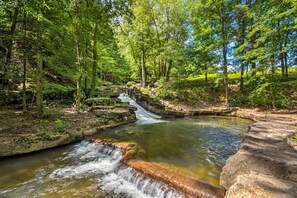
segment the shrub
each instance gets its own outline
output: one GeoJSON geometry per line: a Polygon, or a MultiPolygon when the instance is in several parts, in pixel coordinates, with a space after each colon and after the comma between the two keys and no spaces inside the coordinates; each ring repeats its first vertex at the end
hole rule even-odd
{"type": "Polygon", "coordinates": [[[56,108],[45,108],[44,111],[44,116],[47,117],[52,118],[56,118],[62,115],[63,113],[60,109],[56,108]]]}
{"type": "Polygon", "coordinates": [[[46,128],[41,128],[43,129],[38,129],[38,133],[42,135],[43,137],[43,139],[48,140],[52,140],[53,138],[53,136],[51,132],[46,128]]]}
{"type": "Polygon", "coordinates": [[[20,93],[21,92],[15,91],[10,91],[6,89],[2,89],[4,90],[0,90],[0,106],[4,105],[13,104],[21,103],[22,99],[22,97],[20,93]]]}
{"type": "Polygon", "coordinates": [[[74,87],[68,86],[64,86],[59,84],[53,83],[45,83],[44,92],[44,99],[49,100],[73,100],[73,95],[75,94],[76,90],[74,87]]]}
{"type": "Polygon", "coordinates": [[[273,80],[273,79],[269,80],[269,81],[262,84],[258,84],[254,90],[253,90],[249,96],[249,99],[254,106],[260,106],[268,108],[283,108],[287,109],[296,106],[296,98],[297,82],[295,81],[282,82],[278,79],[273,80]]]}
{"type": "Polygon", "coordinates": [[[250,101],[248,96],[243,94],[239,94],[237,95],[236,95],[232,105],[237,106],[246,106],[250,104],[250,101]]]}
{"type": "Polygon", "coordinates": [[[55,125],[56,131],[60,133],[65,131],[66,125],[61,121],[63,120],[57,119],[55,121],[55,125]]]}
{"type": "Polygon", "coordinates": [[[136,84],[134,81],[130,81],[125,84],[128,86],[132,86],[136,84]]]}
{"type": "Polygon", "coordinates": [[[89,106],[96,105],[109,105],[111,103],[111,99],[107,97],[98,97],[96,98],[89,98],[84,101],[84,105],[85,104],[89,106]]]}
{"type": "Polygon", "coordinates": [[[19,138],[15,138],[14,141],[17,143],[27,143],[28,144],[37,143],[41,140],[37,138],[23,137],[17,137],[19,138]]]}

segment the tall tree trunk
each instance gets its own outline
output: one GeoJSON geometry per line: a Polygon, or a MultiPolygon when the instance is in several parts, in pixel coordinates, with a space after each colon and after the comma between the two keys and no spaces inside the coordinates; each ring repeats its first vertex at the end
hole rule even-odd
{"type": "Polygon", "coordinates": [[[280,54],[281,67],[282,77],[285,77],[285,69],[284,58],[284,54],[282,51],[280,54]]]}
{"type": "Polygon", "coordinates": [[[227,63],[227,45],[226,47],[224,43],[223,50],[223,74],[224,78],[225,94],[225,99],[227,106],[229,103],[229,98],[228,83],[228,78],[227,63]]]}
{"type": "Polygon", "coordinates": [[[80,54],[80,42],[78,38],[77,41],[76,51],[77,59],[77,68],[79,75],[76,82],[76,93],[75,108],[76,112],[79,112],[80,110],[80,102],[81,98],[80,87],[81,75],[81,71],[80,54]]]}
{"type": "Polygon", "coordinates": [[[160,79],[159,78],[157,70],[157,64],[156,59],[154,59],[153,64],[153,69],[154,75],[156,80],[160,79]]]}
{"type": "Polygon", "coordinates": [[[163,60],[159,59],[158,64],[158,75],[160,79],[162,76],[162,61],[163,60]]]}
{"type": "Polygon", "coordinates": [[[225,19],[222,19],[222,25],[221,29],[223,37],[222,53],[223,59],[223,78],[225,89],[225,102],[227,106],[229,103],[229,98],[228,81],[228,76],[227,59],[227,52],[226,29],[226,23],[225,19]]]}
{"type": "Polygon", "coordinates": [[[24,18],[23,16],[24,23],[23,21],[24,36],[23,40],[24,44],[23,49],[23,68],[22,91],[22,102],[23,112],[26,112],[26,75],[27,71],[26,67],[27,61],[27,35],[26,18],[26,12],[24,12],[24,18]]]}
{"type": "MultiPolygon", "coordinates": [[[[80,111],[81,95],[80,85],[81,79],[82,70],[81,61],[81,45],[80,47],[81,41],[80,24],[76,24],[76,57],[77,61],[76,63],[78,75],[76,82],[76,86],[75,103],[75,111],[78,112],[80,111]]],[[[79,3],[81,2],[76,1],[75,4],[75,14],[78,19],[80,19],[81,16],[79,14],[80,7],[79,3]]]]}
{"type": "Polygon", "coordinates": [[[93,58],[92,73],[92,77],[90,91],[90,97],[92,97],[94,95],[96,83],[97,77],[97,32],[98,26],[96,22],[94,29],[93,38],[93,58]]]}
{"type": "Polygon", "coordinates": [[[163,74],[163,77],[166,77],[167,63],[165,59],[163,62],[163,72],[162,70],[163,74]]]}
{"type": "Polygon", "coordinates": [[[42,22],[38,21],[37,24],[37,59],[36,78],[36,96],[37,114],[39,118],[41,118],[43,114],[43,73],[42,53],[42,45],[43,40],[42,29],[42,22]]]}
{"type": "MultiPolygon", "coordinates": [[[[240,90],[242,94],[244,91],[244,73],[245,63],[244,65],[243,60],[241,60],[241,68],[240,83],[240,90]]],[[[242,16],[241,31],[241,44],[243,45],[245,41],[245,20],[244,16],[242,16]]],[[[243,56],[245,53],[245,49],[242,53],[243,56]]]]}
{"type": "Polygon", "coordinates": [[[166,74],[166,81],[169,81],[170,77],[171,70],[172,68],[173,61],[174,60],[170,59],[169,58],[167,71],[166,74]]]}
{"type": "Polygon", "coordinates": [[[9,67],[11,63],[12,53],[12,49],[14,41],[14,37],[17,25],[18,19],[18,15],[20,7],[20,0],[17,0],[17,4],[14,10],[12,17],[12,23],[10,29],[10,37],[7,44],[7,49],[6,58],[4,66],[3,83],[4,85],[8,85],[8,80],[7,78],[9,67]]]}
{"type": "Polygon", "coordinates": [[[147,83],[146,74],[147,76],[146,71],[145,53],[144,46],[142,43],[141,58],[141,69],[142,73],[141,71],[142,82],[142,86],[145,87],[147,83]]]}
{"type": "Polygon", "coordinates": [[[281,67],[282,77],[286,76],[285,75],[285,71],[284,60],[284,53],[282,52],[283,48],[283,43],[282,36],[279,30],[280,26],[280,21],[277,22],[278,33],[279,49],[279,58],[281,63],[281,67]]]}
{"type": "Polygon", "coordinates": [[[243,62],[241,62],[241,68],[240,83],[240,90],[242,94],[244,91],[244,68],[245,66],[243,62]]]}
{"type": "Polygon", "coordinates": [[[208,67],[206,63],[205,64],[205,74],[204,72],[205,78],[205,82],[207,88],[208,86],[208,67]]]}
{"type": "MultiPolygon", "coordinates": [[[[288,76],[288,63],[287,56],[287,52],[284,52],[283,54],[285,69],[285,74],[287,78],[288,76]]],[[[285,41],[284,45],[285,49],[287,46],[288,38],[289,34],[287,33],[285,37],[285,41]]]]}
{"type": "Polygon", "coordinates": [[[288,76],[288,65],[287,54],[285,51],[284,55],[284,59],[285,69],[285,74],[287,78],[288,76]]]}
{"type": "Polygon", "coordinates": [[[275,74],[275,59],[274,55],[271,55],[271,73],[274,74],[275,74]]]}
{"type": "MultiPolygon", "coordinates": [[[[87,63],[88,49],[88,41],[86,41],[85,48],[85,52],[83,53],[84,67],[85,71],[87,71],[87,63]]],[[[88,93],[87,86],[87,75],[85,75],[84,78],[84,90],[86,94],[88,93]]]]}
{"type": "MultiPolygon", "coordinates": [[[[252,70],[252,76],[256,75],[256,63],[254,61],[255,58],[253,57],[251,61],[252,67],[251,66],[252,70]]],[[[254,33],[251,37],[250,43],[251,47],[250,45],[250,50],[253,50],[254,49],[255,41],[255,37],[254,33]]],[[[252,9],[252,0],[248,0],[248,5],[249,9],[252,9]]],[[[253,27],[254,23],[254,18],[252,17],[251,19],[250,26],[253,27]]]]}
{"type": "Polygon", "coordinates": [[[145,87],[147,85],[147,81],[146,76],[147,78],[146,67],[146,63],[145,50],[144,41],[143,28],[143,24],[141,24],[141,73],[142,83],[142,87],[145,87]]]}

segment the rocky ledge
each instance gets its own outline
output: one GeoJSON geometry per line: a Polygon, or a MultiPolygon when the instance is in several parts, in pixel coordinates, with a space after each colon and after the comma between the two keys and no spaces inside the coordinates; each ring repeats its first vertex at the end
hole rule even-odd
{"type": "Polygon", "coordinates": [[[147,162],[136,159],[138,147],[134,144],[125,143],[115,143],[109,140],[103,139],[97,139],[99,138],[90,140],[93,142],[96,142],[102,144],[106,144],[107,146],[116,147],[121,149],[123,154],[123,161],[122,159],[123,164],[128,166],[142,173],[147,177],[153,179],[154,181],[158,181],[166,184],[183,193],[187,197],[212,198],[219,198],[224,197],[225,191],[223,188],[218,187],[196,180],[182,176],[159,167],[152,163],[147,162]]]}
{"type": "Polygon", "coordinates": [[[138,89],[134,88],[135,89],[130,89],[128,90],[129,96],[135,100],[138,104],[147,110],[163,117],[163,118],[178,117],[190,116],[207,115],[235,115],[237,110],[240,108],[232,107],[213,108],[201,109],[203,108],[187,110],[187,111],[182,110],[180,111],[169,108],[165,106],[165,105],[158,101],[156,101],[148,95],[141,93],[138,89]]]}
{"type": "Polygon", "coordinates": [[[43,119],[37,119],[35,114],[29,112],[24,114],[20,111],[12,109],[0,111],[0,158],[27,153],[55,147],[82,140],[86,136],[91,135],[101,130],[104,130],[137,121],[134,111],[137,109],[126,104],[118,104],[114,106],[96,106],[90,107],[90,110],[84,112],[76,113],[71,109],[47,109],[51,112],[60,112],[57,114],[53,114],[45,115],[43,119]]]}
{"type": "Polygon", "coordinates": [[[99,131],[105,130],[116,127],[122,125],[132,123],[137,121],[136,115],[135,115],[134,111],[138,110],[137,109],[136,107],[128,105],[124,106],[118,106],[95,106],[91,107],[89,111],[95,115],[97,116],[98,120],[97,126],[83,132],[84,135],[91,135],[99,131]]]}
{"type": "Polygon", "coordinates": [[[251,126],[249,131],[246,135],[240,146],[240,150],[234,155],[229,158],[221,173],[220,183],[227,191],[225,197],[232,198],[248,197],[275,198],[295,198],[297,194],[297,151],[288,142],[288,138],[297,132],[297,115],[281,114],[276,115],[272,114],[265,114],[247,110],[239,110],[236,116],[252,119],[257,122],[251,126]]]}

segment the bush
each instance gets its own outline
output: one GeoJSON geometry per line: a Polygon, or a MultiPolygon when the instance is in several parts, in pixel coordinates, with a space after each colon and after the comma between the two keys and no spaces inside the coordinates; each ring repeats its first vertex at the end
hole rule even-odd
{"type": "Polygon", "coordinates": [[[125,84],[128,86],[132,86],[136,84],[134,81],[130,81],[125,84]]]}
{"type": "Polygon", "coordinates": [[[45,117],[54,118],[60,117],[63,113],[60,109],[56,108],[52,108],[48,109],[50,108],[45,108],[44,111],[44,115],[45,117]]]}
{"type": "Polygon", "coordinates": [[[63,120],[57,119],[55,121],[55,125],[56,131],[60,133],[65,131],[66,125],[61,121],[63,120]]]}
{"type": "Polygon", "coordinates": [[[249,100],[250,100],[252,105],[257,106],[259,106],[267,108],[281,108],[288,109],[293,107],[296,106],[297,92],[296,94],[297,86],[297,82],[295,81],[282,82],[281,80],[272,78],[268,81],[263,83],[264,84],[257,84],[255,89],[253,90],[249,96],[249,100]]]}
{"type": "Polygon", "coordinates": [[[159,100],[162,99],[168,100],[172,100],[177,104],[181,102],[187,103],[190,104],[196,104],[201,101],[209,101],[216,100],[216,97],[212,97],[210,93],[211,92],[216,92],[215,90],[211,90],[212,88],[205,87],[204,84],[197,85],[197,82],[195,81],[181,80],[183,81],[177,81],[169,83],[163,85],[157,90],[155,94],[155,98],[159,100]]]}
{"type": "Polygon", "coordinates": [[[96,98],[89,98],[84,101],[84,105],[85,104],[89,106],[96,105],[110,105],[111,103],[111,99],[107,97],[98,97],[96,98]]]}
{"type": "Polygon", "coordinates": [[[73,95],[75,94],[76,90],[74,87],[59,85],[61,84],[49,83],[45,83],[44,90],[44,99],[47,100],[72,100],[73,102],[73,95]]]}
{"type": "Polygon", "coordinates": [[[15,138],[14,141],[17,143],[24,143],[28,144],[37,143],[41,140],[37,138],[23,137],[17,137],[19,138],[15,138]]]}
{"type": "Polygon", "coordinates": [[[10,91],[6,89],[2,90],[0,90],[0,106],[6,105],[13,104],[21,103],[22,99],[21,93],[18,91],[10,91]]]}
{"type": "Polygon", "coordinates": [[[243,94],[238,94],[237,96],[236,94],[234,101],[232,103],[233,106],[246,106],[250,104],[250,100],[248,96],[243,94]]]}
{"type": "Polygon", "coordinates": [[[53,140],[53,136],[51,132],[46,128],[41,128],[43,129],[38,129],[38,133],[44,137],[41,139],[46,140],[53,140]]]}
{"type": "Polygon", "coordinates": [[[143,94],[149,95],[150,91],[150,89],[148,88],[141,88],[142,95],[143,94]]]}

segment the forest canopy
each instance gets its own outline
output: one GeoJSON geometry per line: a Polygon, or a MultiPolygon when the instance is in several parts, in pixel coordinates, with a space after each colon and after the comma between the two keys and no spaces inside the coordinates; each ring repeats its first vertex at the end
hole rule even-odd
{"type": "Polygon", "coordinates": [[[267,99],[266,106],[288,108],[294,106],[295,98],[288,98],[296,87],[297,42],[297,2],[293,0],[128,0],[2,0],[0,4],[0,70],[1,104],[8,104],[15,99],[16,90],[22,97],[22,104],[25,111],[28,99],[36,101],[38,115],[42,115],[42,107],[45,99],[66,97],[74,99],[77,111],[83,99],[94,96],[99,85],[141,83],[143,87],[161,86],[156,98],[162,99],[174,98],[174,94],[169,93],[170,89],[186,89],[174,85],[187,78],[186,85],[191,85],[191,79],[198,80],[194,87],[205,86],[202,91],[197,89],[197,93],[210,92],[210,88],[220,84],[225,103],[259,105],[267,99]],[[231,87],[236,84],[240,90],[235,94],[231,87]],[[163,86],[166,92],[161,92],[163,86]]]}

